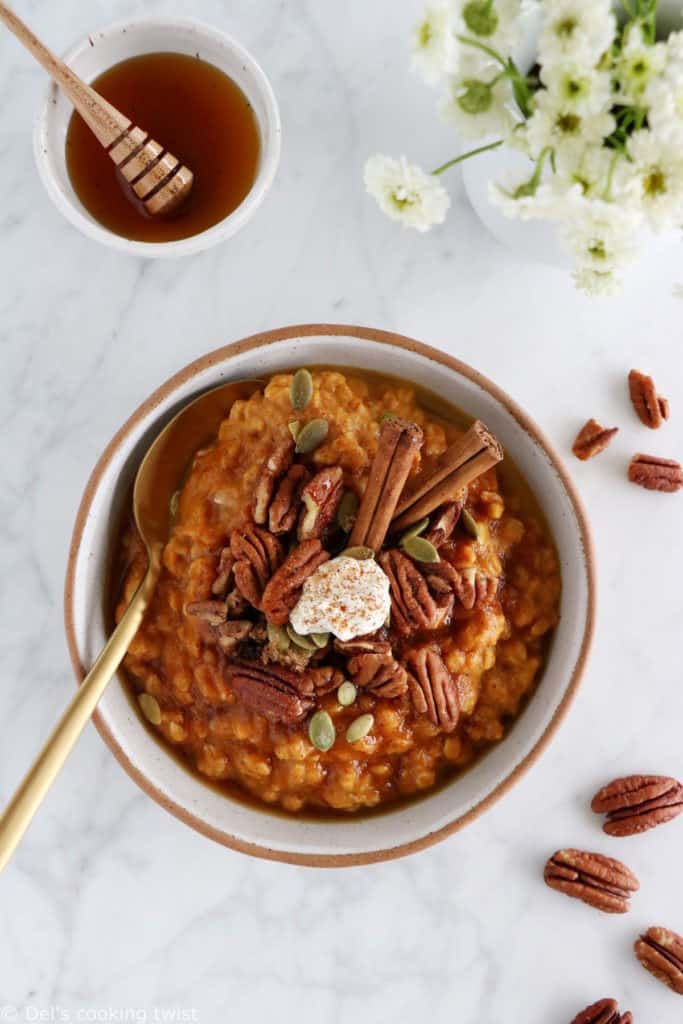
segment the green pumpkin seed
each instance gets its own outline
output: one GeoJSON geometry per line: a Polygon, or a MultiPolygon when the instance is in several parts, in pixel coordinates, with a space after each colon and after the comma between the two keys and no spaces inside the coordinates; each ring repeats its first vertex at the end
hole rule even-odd
{"type": "Polygon", "coordinates": [[[344,681],[339,687],[337,691],[337,699],[340,705],[345,707],[350,706],[355,702],[357,695],[357,689],[355,685],[349,681],[344,681]]]}
{"type": "Polygon", "coordinates": [[[318,650],[318,646],[310,637],[301,635],[289,624],[286,627],[287,635],[293,644],[303,650],[311,652],[318,650]]]}
{"type": "Polygon", "coordinates": [[[313,392],[313,380],[309,370],[301,368],[295,373],[290,386],[290,400],[293,408],[298,411],[304,410],[312,398],[313,392]]]}
{"type": "Polygon", "coordinates": [[[327,437],[329,424],[327,420],[322,418],[309,421],[299,432],[296,439],[296,452],[299,454],[308,454],[315,450],[327,437]]]}
{"type": "Polygon", "coordinates": [[[437,549],[428,541],[421,537],[412,537],[401,544],[404,551],[412,558],[417,561],[425,563],[438,563],[440,560],[437,549]]]}
{"type": "Polygon", "coordinates": [[[269,642],[277,649],[282,652],[288,651],[290,645],[290,639],[285,628],[271,623],[267,623],[267,633],[269,642]]]}
{"type": "Polygon", "coordinates": [[[425,517],[407,530],[401,537],[399,542],[401,545],[406,541],[413,537],[419,536],[426,528],[429,524],[429,517],[425,517]]]}
{"type": "Polygon", "coordinates": [[[296,442],[301,426],[300,421],[297,420],[288,422],[288,428],[292,437],[296,442]]]}
{"type": "Polygon", "coordinates": [[[337,522],[340,528],[346,533],[350,533],[355,522],[359,505],[359,500],[354,491],[346,491],[343,495],[337,511],[337,522]]]}
{"type": "Polygon", "coordinates": [[[175,520],[178,512],[180,492],[176,490],[172,495],[170,499],[169,506],[169,512],[171,520],[175,520]]]}
{"type": "Polygon", "coordinates": [[[354,720],[349,726],[346,732],[346,740],[350,743],[354,743],[364,738],[370,731],[374,724],[374,716],[371,714],[363,714],[354,720]]]}
{"type": "Polygon", "coordinates": [[[158,702],[155,697],[145,692],[138,694],[138,702],[145,718],[153,725],[159,725],[162,719],[161,710],[158,702]]]}
{"type": "Polygon", "coordinates": [[[368,560],[374,558],[375,554],[374,549],[364,546],[355,546],[344,549],[341,553],[339,557],[347,557],[359,560],[368,560]]]}
{"type": "Polygon", "coordinates": [[[324,711],[317,711],[310,720],[308,731],[309,738],[314,747],[324,752],[330,749],[334,744],[336,737],[336,733],[333,721],[328,713],[324,711]]]}
{"type": "Polygon", "coordinates": [[[322,649],[326,647],[329,641],[329,632],[322,633],[314,633],[310,634],[310,638],[314,644],[317,648],[322,649]]]}
{"type": "Polygon", "coordinates": [[[478,522],[467,509],[462,508],[460,520],[465,531],[476,540],[482,540],[482,531],[478,522]]]}

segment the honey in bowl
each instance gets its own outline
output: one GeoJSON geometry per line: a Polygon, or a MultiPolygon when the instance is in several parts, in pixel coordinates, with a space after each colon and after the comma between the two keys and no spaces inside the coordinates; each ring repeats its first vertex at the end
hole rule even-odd
{"type": "Polygon", "coordinates": [[[91,215],[107,229],[130,240],[154,243],[175,241],[200,233],[228,217],[246,198],[256,178],[260,157],[260,134],[254,112],[245,94],[229,76],[198,57],[166,52],[135,56],[113,66],[91,82],[93,88],[189,167],[194,175],[194,184],[186,200],[169,217],[150,218],[110,158],[77,112],[72,115],[66,136],[66,159],[69,176],[78,198],[91,215]]]}

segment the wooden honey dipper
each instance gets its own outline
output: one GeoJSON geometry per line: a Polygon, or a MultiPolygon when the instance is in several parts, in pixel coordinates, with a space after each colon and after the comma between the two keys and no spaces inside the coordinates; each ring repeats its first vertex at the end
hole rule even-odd
{"type": "Polygon", "coordinates": [[[144,131],[79,78],[67,65],[46,48],[25,24],[0,0],[0,19],[30,52],[71,100],[75,108],[107,152],[149,215],[157,216],[169,213],[185,199],[193,185],[193,172],[144,131]]]}

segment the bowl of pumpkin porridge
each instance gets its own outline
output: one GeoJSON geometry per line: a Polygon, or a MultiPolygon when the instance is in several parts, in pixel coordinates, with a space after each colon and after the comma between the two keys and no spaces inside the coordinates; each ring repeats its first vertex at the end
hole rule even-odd
{"type": "Polygon", "coordinates": [[[188,464],[179,465],[161,576],[151,604],[119,674],[98,707],[95,724],[123,766],[150,795],[182,820],[222,843],[256,855],[315,865],[343,865],[385,859],[416,850],[459,829],[503,794],[547,744],[571,701],[585,662],[592,630],[594,587],[590,539],[583,512],[559,459],[528,417],[494,385],[451,357],[405,338],[369,329],[317,325],[284,329],[238,342],[200,359],[163,386],[134,414],[105,451],[87,487],[74,531],[66,588],[66,626],[72,658],[79,679],[142,581],[147,559],[131,517],[131,486],[139,461],[160,427],[189,400],[227,380],[254,379],[249,393],[206,423],[206,439],[188,464]]]}

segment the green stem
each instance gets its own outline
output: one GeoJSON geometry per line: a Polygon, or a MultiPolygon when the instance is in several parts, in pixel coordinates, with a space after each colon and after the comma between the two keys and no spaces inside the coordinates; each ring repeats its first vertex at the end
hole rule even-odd
{"type": "Polygon", "coordinates": [[[612,196],[611,196],[613,180],[616,164],[621,155],[619,151],[614,153],[611,161],[603,197],[605,201],[611,201],[612,196]]]}
{"type": "Polygon", "coordinates": [[[501,64],[501,66],[506,67],[506,62],[497,51],[476,40],[474,40],[462,35],[456,35],[457,40],[466,45],[472,46],[479,49],[501,64]]]}
{"type": "Polygon", "coordinates": [[[498,148],[503,144],[503,140],[498,140],[494,142],[469,151],[450,160],[440,166],[431,172],[432,175],[439,175],[454,166],[472,157],[484,152],[498,148]]]}

